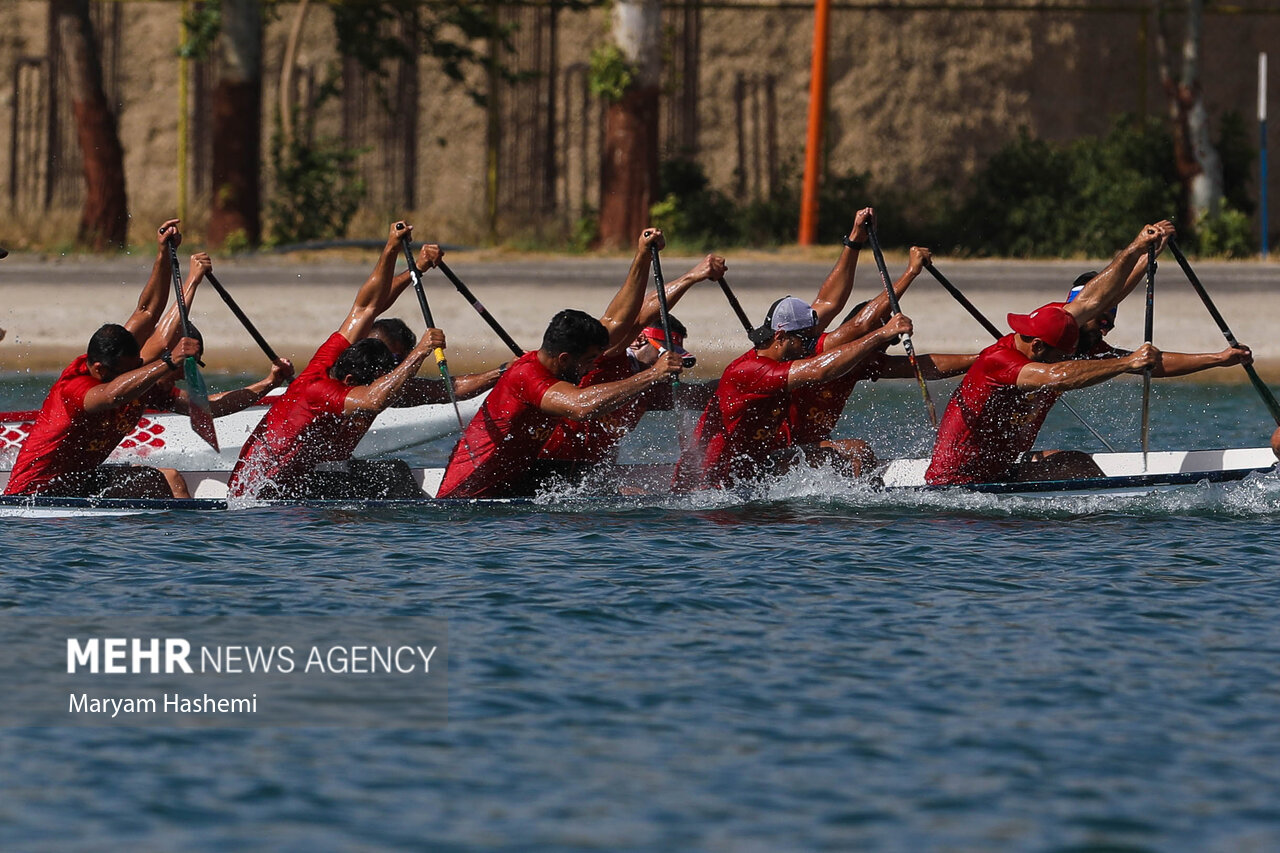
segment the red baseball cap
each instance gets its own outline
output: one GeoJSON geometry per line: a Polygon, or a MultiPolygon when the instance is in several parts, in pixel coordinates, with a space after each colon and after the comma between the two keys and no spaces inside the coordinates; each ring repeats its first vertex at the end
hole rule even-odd
{"type": "Polygon", "coordinates": [[[672,330],[673,346],[667,347],[665,336],[661,327],[646,327],[642,333],[652,346],[660,350],[669,349],[679,355],[684,356],[691,354],[683,348],[684,335],[672,330]]]}
{"type": "Polygon", "coordinates": [[[1008,314],[1007,319],[1009,325],[1016,333],[1039,339],[1050,346],[1063,352],[1069,353],[1074,351],[1079,338],[1079,328],[1075,317],[1061,307],[1061,303],[1051,303],[1038,308],[1028,314],[1008,314]]]}

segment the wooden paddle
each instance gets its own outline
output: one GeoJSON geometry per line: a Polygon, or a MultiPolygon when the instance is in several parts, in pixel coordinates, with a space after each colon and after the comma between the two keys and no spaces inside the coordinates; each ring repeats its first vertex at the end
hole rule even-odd
{"type": "MultiPolygon", "coordinates": [[[[183,370],[188,400],[189,417],[193,431],[217,452],[219,447],[208,398],[207,387],[199,371],[198,363],[194,357],[184,359],[183,370]]],[[[166,242],[169,252],[176,303],[178,307],[183,337],[191,337],[191,331],[188,310],[183,294],[180,269],[176,245],[171,237],[166,242]]]]}
{"type": "MultiPolygon", "coordinates": [[[[1153,332],[1155,275],[1157,266],[1156,261],[1156,248],[1153,244],[1148,251],[1146,278],[1146,298],[1144,324],[1144,344],[1152,344],[1153,332]]],[[[1147,471],[1148,467],[1150,411],[1150,392],[1152,373],[1152,367],[1146,367],[1143,372],[1143,387],[1141,411],[1141,446],[1143,458],[1143,472],[1147,471]]]]}
{"type": "MultiPolygon", "coordinates": [[[[1235,347],[1240,345],[1177,244],[1175,240],[1170,240],[1168,245],[1175,258],[1206,307],[1230,346],[1235,347]]],[[[1280,425],[1280,404],[1270,389],[1257,373],[1251,364],[1242,365],[1251,382],[1277,424],[1280,425]]]]}
{"type": "MultiPolygon", "coordinates": [[[[401,238],[401,242],[420,307],[427,328],[436,328],[427,301],[420,271],[413,256],[410,240],[407,235],[401,238]]],[[[448,368],[446,356],[442,348],[436,348],[433,353],[445,386],[446,392],[455,412],[460,431],[465,433],[465,426],[460,410],[448,368]]],[[[461,440],[466,445],[465,434],[461,440]]]]}
{"type": "Polygon", "coordinates": [[[263,337],[227,291],[220,283],[211,270],[205,277],[218,293],[232,313],[241,323],[272,363],[276,363],[279,359],[276,353],[263,337]]]}
{"type": "Polygon", "coordinates": [[[523,356],[524,352],[487,309],[473,294],[469,289],[453,272],[442,259],[437,262],[437,266],[461,294],[485,321],[499,336],[516,357],[523,356]]]}
{"type": "MultiPolygon", "coordinates": [[[[868,219],[866,224],[869,239],[877,266],[890,303],[891,317],[901,313],[899,303],[887,270],[874,223],[868,219]]],[[[931,426],[936,429],[938,425],[936,409],[917,359],[910,334],[904,333],[900,338],[916,377],[926,406],[931,426]]]]}
{"type": "MultiPolygon", "coordinates": [[[[931,261],[927,261],[926,267],[939,284],[976,320],[997,340],[1003,336],[1002,332],[993,324],[965,297],[963,293],[946,278],[934,265],[931,261]]],[[[1115,453],[1115,449],[1106,438],[1085,420],[1081,414],[1064,399],[1060,397],[1059,402],[1109,451],[1115,453]]]]}

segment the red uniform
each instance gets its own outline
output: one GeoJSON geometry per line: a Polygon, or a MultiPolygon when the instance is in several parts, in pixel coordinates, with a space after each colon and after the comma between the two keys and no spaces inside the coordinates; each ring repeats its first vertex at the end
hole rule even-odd
{"type": "Polygon", "coordinates": [[[944,485],[989,482],[1007,479],[1019,456],[1031,448],[1047,414],[1060,395],[1057,391],[1018,391],[1016,381],[1020,370],[1032,361],[1015,349],[1015,335],[1007,335],[981,352],[950,400],[940,426],[926,480],[929,484],[944,485]]]}
{"type": "MultiPolygon", "coordinates": [[[[791,442],[795,445],[815,444],[828,439],[837,423],[857,382],[866,379],[875,380],[879,375],[885,355],[881,352],[866,359],[841,377],[826,383],[805,386],[792,390],[790,397],[791,402],[788,420],[791,442]]],[[[823,334],[816,345],[815,354],[822,354],[828,334],[823,334]]]]}
{"type": "Polygon", "coordinates": [[[304,369],[290,384],[285,392],[272,406],[243,446],[228,483],[228,493],[233,496],[254,496],[269,484],[285,491],[295,488],[301,479],[320,463],[348,460],[373,419],[364,415],[344,416],[344,406],[349,387],[342,382],[329,376],[330,369],[350,344],[342,334],[335,332],[319,349],[304,369]]]}
{"type": "Polygon", "coordinates": [[[122,439],[134,430],[146,408],[172,411],[180,393],[176,390],[154,387],[137,400],[118,408],[96,414],[84,412],[84,399],[90,390],[104,384],[90,374],[87,355],[82,355],[63,371],[49,393],[14,463],[13,471],[5,490],[5,494],[35,494],[57,477],[78,472],[90,471],[103,464],[122,439]]]}
{"type": "Polygon", "coordinates": [[[786,382],[791,364],[764,357],[754,348],[738,358],[727,367],[698,424],[693,447],[681,458],[676,477],[681,486],[723,487],[735,479],[754,477],[760,466],[770,461],[770,456],[788,445],[787,416],[790,408],[786,382]],[[700,476],[694,469],[700,464],[700,476]],[[693,454],[701,454],[700,461],[693,454]]]}
{"type": "MultiPolygon", "coordinates": [[[[593,420],[579,421],[566,419],[559,422],[538,455],[541,459],[592,464],[613,462],[616,458],[617,448],[623,438],[636,427],[649,408],[670,408],[671,386],[664,384],[650,388],[633,400],[613,411],[593,420]]],[[[579,383],[582,388],[627,379],[645,369],[628,352],[601,358],[579,383]]]]}
{"type": "Polygon", "coordinates": [[[527,470],[561,419],[543,413],[539,407],[546,390],[561,381],[538,361],[538,351],[531,351],[516,359],[495,386],[453,450],[437,497],[468,498],[508,496],[516,491],[527,470]]]}

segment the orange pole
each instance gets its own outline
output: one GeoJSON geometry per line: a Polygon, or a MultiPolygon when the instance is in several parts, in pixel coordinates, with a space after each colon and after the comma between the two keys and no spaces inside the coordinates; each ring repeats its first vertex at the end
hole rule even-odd
{"type": "Polygon", "coordinates": [[[815,0],[815,14],[807,134],[799,232],[799,244],[807,246],[815,242],[818,213],[818,198],[826,108],[828,29],[830,14],[830,0],[815,0]]]}

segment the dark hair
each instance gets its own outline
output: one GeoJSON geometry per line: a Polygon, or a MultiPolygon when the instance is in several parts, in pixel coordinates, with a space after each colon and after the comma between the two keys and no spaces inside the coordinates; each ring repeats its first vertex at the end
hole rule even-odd
{"type": "Polygon", "coordinates": [[[122,360],[139,356],[140,350],[139,344],[131,332],[122,325],[111,323],[102,326],[94,333],[88,344],[87,355],[89,363],[100,363],[114,371],[122,360]]]}
{"type": "Polygon", "coordinates": [[[608,348],[609,336],[607,330],[600,321],[586,313],[575,309],[564,309],[554,316],[545,331],[541,348],[552,356],[566,353],[572,356],[581,356],[593,347],[608,348]]]}
{"type": "Polygon", "coordinates": [[[417,342],[417,336],[404,321],[398,318],[383,318],[374,322],[371,328],[372,332],[381,334],[388,340],[393,342],[406,353],[413,349],[417,342]]]}
{"type": "Polygon", "coordinates": [[[1072,289],[1082,286],[1100,274],[1096,271],[1090,271],[1081,274],[1072,282],[1072,289]]]}
{"type": "MultiPolygon", "coordinates": [[[[673,315],[668,314],[668,319],[671,331],[673,335],[678,335],[683,338],[688,336],[687,328],[673,315]]],[[[661,328],[661,322],[659,318],[658,327],[661,328]]]]}
{"type": "Polygon", "coordinates": [[[394,369],[398,363],[386,345],[382,341],[372,338],[364,338],[351,345],[338,357],[330,373],[333,378],[344,380],[347,375],[352,376],[357,385],[367,385],[394,369]]]}

